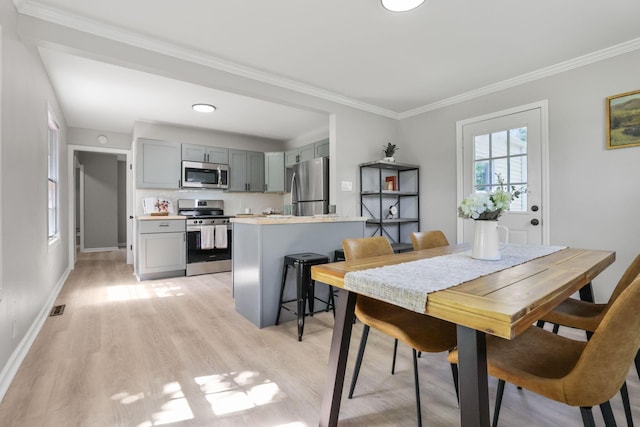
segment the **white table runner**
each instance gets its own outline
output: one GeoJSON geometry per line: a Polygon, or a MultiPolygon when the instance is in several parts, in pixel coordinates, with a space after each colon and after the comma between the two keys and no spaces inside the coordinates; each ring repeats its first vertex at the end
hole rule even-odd
{"type": "Polygon", "coordinates": [[[503,259],[495,261],[478,260],[471,257],[471,251],[464,252],[393,265],[347,273],[344,278],[344,285],[345,289],[390,302],[413,311],[423,313],[426,305],[428,293],[446,289],[474,279],[500,271],[561,250],[567,248],[563,246],[548,246],[509,244],[501,251],[503,259]]]}

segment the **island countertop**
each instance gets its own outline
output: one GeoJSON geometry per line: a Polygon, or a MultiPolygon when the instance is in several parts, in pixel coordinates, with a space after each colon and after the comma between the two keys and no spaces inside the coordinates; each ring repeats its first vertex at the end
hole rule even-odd
{"type": "Polygon", "coordinates": [[[137,220],[145,221],[152,220],[181,220],[186,219],[186,216],[178,215],[140,215],[142,216],[137,216],[137,220]]]}
{"type": "Polygon", "coordinates": [[[274,215],[262,216],[258,215],[252,216],[244,216],[231,218],[232,223],[252,224],[259,225],[288,224],[322,223],[341,222],[364,222],[368,218],[357,216],[351,217],[326,214],[328,215],[304,216],[280,215],[274,215]]]}

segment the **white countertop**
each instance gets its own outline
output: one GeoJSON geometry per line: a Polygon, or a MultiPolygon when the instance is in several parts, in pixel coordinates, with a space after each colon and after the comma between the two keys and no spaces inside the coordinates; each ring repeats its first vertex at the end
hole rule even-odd
{"type": "Polygon", "coordinates": [[[139,220],[185,220],[187,216],[177,215],[167,215],[163,216],[159,215],[143,215],[136,218],[139,220]]]}
{"type": "Polygon", "coordinates": [[[321,223],[344,222],[366,221],[367,217],[349,217],[326,214],[328,215],[306,216],[276,215],[265,216],[261,215],[236,217],[237,218],[231,218],[231,223],[255,224],[260,225],[283,224],[321,223]]]}

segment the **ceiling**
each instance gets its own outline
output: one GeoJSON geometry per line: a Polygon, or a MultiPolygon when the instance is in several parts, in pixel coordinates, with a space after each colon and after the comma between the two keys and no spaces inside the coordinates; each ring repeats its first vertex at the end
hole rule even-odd
{"type": "MultiPolygon", "coordinates": [[[[151,41],[207,59],[212,67],[395,118],[402,118],[478,93],[492,90],[640,48],[640,0],[611,0],[604,2],[577,0],[540,0],[527,2],[510,0],[429,0],[412,12],[394,13],[383,10],[378,0],[227,0],[191,0],[185,3],[166,0],[109,0],[14,0],[20,12],[99,34],[118,34],[119,40],[136,45],[151,41]]],[[[327,115],[222,92],[42,48],[41,54],[70,126],[129,132],[134,120],[159,121],[263,136],[276,139],[290,139],[329,125],[327,115]],[[210,102],[219,107],[219,111],[204,118],[185,108],[195,102],[210,102]]]]}

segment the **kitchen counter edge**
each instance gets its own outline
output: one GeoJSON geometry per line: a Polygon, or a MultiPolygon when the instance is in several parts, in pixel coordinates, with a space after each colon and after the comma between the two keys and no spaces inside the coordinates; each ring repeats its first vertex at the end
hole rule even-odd
{"type": "Polygon", "coordinates": [[[186,219],[186,216],[178,215],[154,216],[156,215],[143,215],[137,217],[137,220],[147,221],[148,220],[182,220],[186,219]]]}
{"type": "Polygon", "coordinates": [[[347,217],[326,215],[328,216],[304,216],[282,217],[271,217],[267,216],[263,217],[249,217],[231,218],[232,223],[252,224],[259,225],[290,224],[313,223],[349,222],[366,221],[367,217],[347,217]]]}

